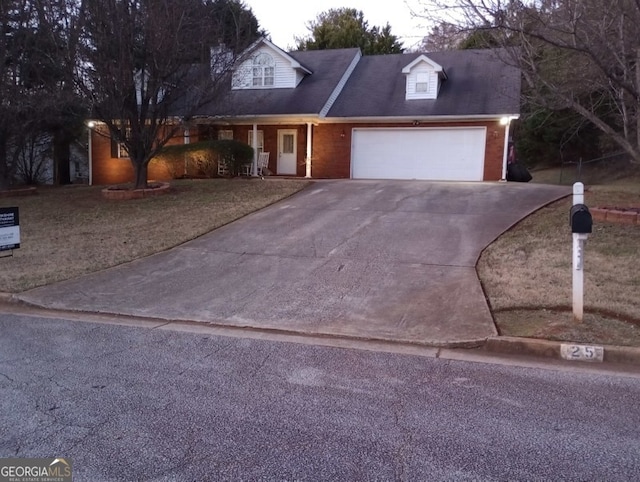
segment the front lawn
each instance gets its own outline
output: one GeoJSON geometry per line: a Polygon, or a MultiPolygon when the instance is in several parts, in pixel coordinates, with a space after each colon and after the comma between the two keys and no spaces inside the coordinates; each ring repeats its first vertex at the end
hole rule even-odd
{"type": "MultiPolygon", "coordinates": [[[[500,332],[504,335],[525,336],[582,342],[640,346],[640,271],[638,267],[638,255],[640,251],[640,225],[627,225],[596,222],[585,248],[584,262],[585,322],[578,327],[572,320],[572,237],[568,223],[569,211],[573,200],[569,197],[544,208],[522,221],[485,250],[478,264],[478,271],[500,332]]],[[[588,186],[584,201],[589,207],[606,206],[628,207],[640,205],[640,182],[588,186]]]]}

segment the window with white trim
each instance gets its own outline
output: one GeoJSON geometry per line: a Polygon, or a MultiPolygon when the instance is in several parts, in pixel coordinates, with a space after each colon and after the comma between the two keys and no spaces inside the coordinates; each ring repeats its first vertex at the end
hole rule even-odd
{"type": "Polygon", "coordinates": [[[233,130],[228,129],[218,130],[218,140],[233,140],[234,135],[233,134],[233,130]]]}
{"type": "Polygon", "coordinates": [[[275,63],[273,59],[270,55],[263,52],[255,56],[252,63],[253,80],[252,85],[255,87],[268,87],[274,85],[275,69],[275,63]]]}
{"type": "MultiPolygon", "coordinates": [[[[130,158],[129,154],[123,142],[119,142],[115,139],[111,137],[111,158],[130,158]]],[[[131,136],[131,127],[126,127],[125,130],[125,139],[129,139],[131,136]]]]}
{"type": "MultiPolygon", "coordinates": [[[[263,131],[258,129],[257,134],[257,149],[258,153],[265,151],[264,150],[264,138],[263,131]]],[[[248,131],[248,144],[253,147],[253,130],[248,131]]]]}
{"type": "Polygon", "coordinates": [[[416,76],[415,93],[424,93],[428,92],[429,84],[429,73],[417,73],[416,76]]]}

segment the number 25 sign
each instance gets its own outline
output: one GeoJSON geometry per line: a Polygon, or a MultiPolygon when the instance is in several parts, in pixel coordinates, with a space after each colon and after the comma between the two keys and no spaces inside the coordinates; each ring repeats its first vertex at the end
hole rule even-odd
{"type": "Polygon", "coordinates": [[[567,360],[602,362],[604,357],[604,348],[600,346],[579,345],[563,344],[561,346],[561,357],[567,360]]]}

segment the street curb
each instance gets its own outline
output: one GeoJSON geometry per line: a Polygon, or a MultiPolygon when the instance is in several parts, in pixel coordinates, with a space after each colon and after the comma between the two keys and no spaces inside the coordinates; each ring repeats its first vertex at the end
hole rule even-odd
{"type": "MultiPolygon", "coordinates": [[[[533,356],[545,358],[552,358],[564,360],[561,354],[561,345],[566,344],[588,346],[594,346],[583,343],[565,342],[526,338],[502,336],[488,338],[485,343],[483,349],[488,352],[504,354],[533,356]]],[[[604,355],[603,360],[604,363],[610,363],[632,365],[636,365],[640,366],[640,348],[608,345],[596,345],[603,348],[604,355]]]]}
{"type": "Polygon", "coordinates": [[[121,320],[127,319],[141,321],[152,321],[166,325],[179,324],[188,324],[216,329],[234,330],[240,332],[266,333],[285,336],[302,337],[326,339],[334,339],[346,341],[379,343],[392,345],[439,349],[481,349],[487,338],[473,338],[450,341],[446,340],[436,341],[419,341],[407,339],[387,338],[380,336],[362,336],[346,333],[324,332],[279,328],[268,326],[264,327],[249,325],[233,325],[214,321],[192,320],[184,318],[162,318],[107,311],[88,311],[77,309],[64,309],[52,307],[39,303],[23,299],[18,295],[9,294],[6,298],[0,297],[0,308],[2,304],[16,306],[27,310],[31,309],[63,315],[67,313],[74,316],[81,315],[105,317],[116,317],[121,320]]]}
{"type": "Polygon", "coordinates": [[[555,341],[539,339],[507,336],[493,336],[483,340],[470,340],[434,343],[418,343],[405,340],[395,340],[378,338],[358,337],[336,334],[303,332],[265,328],[258,328],[247,326],[234,326],[209,322],[182,320],[172,320],[140,317],[113,313],[88,312],[82,311],[53,309],[23,300],[17,294],[0,292],[0,305],[5,304],[55,312],[60,314],[67,313],[78,315],[112,316],[120,319],[151,320],[169,325],[174,324],[192,324],[196,326],[262,333],[269,333],[289,336],[314,337],[328,339],[332,338],[349,341],[383,343],[393,345],[402,345],[426,348],[467,350],[492,354],[524,356],[561,360],[573,364],[577,361],[585,362],[591,364],[610,364],[634,366],[640,367],[640,347],[633,347],[609,345],[597,345],[564,341],[555,341]],[[582,360],[566,360],[561,353],[561,345],[595,346],[602,349],[603,359],[588,361],[582,360]]]}

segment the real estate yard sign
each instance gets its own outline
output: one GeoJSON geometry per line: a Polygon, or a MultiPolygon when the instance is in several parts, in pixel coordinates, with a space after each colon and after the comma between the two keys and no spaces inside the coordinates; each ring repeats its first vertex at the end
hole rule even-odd
{"type": "Polygon", "coordinates": [[[18,212],[18,207],[10,207],[6,208],[0,208],[0,251],[16,249],[20,247],[19,210],[18,212]]]}

